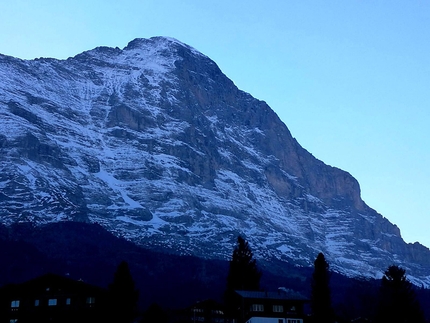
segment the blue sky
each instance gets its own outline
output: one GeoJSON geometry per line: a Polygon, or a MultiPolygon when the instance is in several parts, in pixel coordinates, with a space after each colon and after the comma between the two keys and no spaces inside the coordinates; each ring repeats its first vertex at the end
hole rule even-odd
{"type": "Polygon", "coordinates": [[[430,247],[430,25],[430,2],[426,0],[391,1],[350,0],[332,1],[280,0],[252,1],[156,0],[90,1],[14,0],[2,4],[0,12],[0,53],[26,59],[41,57],[66,58],[101,45],[124,48],[131,39],[158,36],[173,37],[194,47],[214,60],[228,77],[232,79],[239,88],[268,103],[276,112],[302,146],[327,164],[338,167],[349,172],[360,182],[363,201],[400,227],[404,239],[408,242],[418,241],[430,247]]]}

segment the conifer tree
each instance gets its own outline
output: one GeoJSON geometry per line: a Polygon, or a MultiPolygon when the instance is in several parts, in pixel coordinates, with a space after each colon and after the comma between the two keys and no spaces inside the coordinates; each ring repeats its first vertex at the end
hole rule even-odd
{"type": "Polygon", "coordinates": [[[233,252],[232,258],[229,264],[229,271],[227,279],[227,289],[238,290],[259,290],[259,286],[260,282],[261,274],[260,270],[257,267],[256,260],[254,259],[252,251],[247,241],[240,236],[239,236],[237,240],[237,244],[233,252]]]}
{"type": "Polygon", "coordinates": [[[247,241],[238,235],[236,247],[234,249],[229,265],[229,270],[227,278],[227,285],[224,297],[227,315],[235,315],[234,311],[235,305],[235,290],[260,290],[260,280],[262,273],[258,268],[251,249],[247,241]]]}
{"type": "Polygon", "coordinates": [[[314,263],[314,271],[312,276],[311,295],[311,306],[312,312],[313,322],[324,323],[330,323],[334,321],[334,316],[331,304],[331,294],[329,284],[330,276],[329,269],[329,265],[325,259],[323,253],[319,253],[314,263]]]}
{"type": "Polygon", "coordinates": [[[420,323],[425,322],[423,313],[418,302],[412,285],[406,278],[405,270],[397,266],[394,265],[389,267],[385,272],[381,282],[379,301],[376,320],[377,322],[406,323],[411,322],[420,323]]]}
{"type": "Polygon", "coordinates": [[[133,320],[137,313],[138,290],[135,288],[135,284],[129,269],[128,263],[126,261],[122,261],[117,268],[116,272],[115,272],[113,281],[108,288],[110,303],[110,320],[113,322],[130,322],[133,320]]]}

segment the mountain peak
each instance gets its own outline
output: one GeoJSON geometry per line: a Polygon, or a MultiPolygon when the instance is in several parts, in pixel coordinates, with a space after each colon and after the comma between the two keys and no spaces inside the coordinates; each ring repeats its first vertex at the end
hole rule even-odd
{"type": "Polygon", "coordinates": [[[401,238],[398,228],[361,201],[359,183],[347,172],[327,165],[315,158],[294,139],[286,126],[267,104],[238,89],[221,71],[214,62],[191,47],[172,38],[156,37],[148,39],[134,39],[122,50],[118,48],[99,47],[66,60],[42,60],[26,64],[13,60],[0,65],[0,73],[6,81],[0,83],[0,127],[4,130],[0,136],[0,221],[7,225],[25,221],[39,224],[61,221],[95,221],[112,232],[145,247],[209,258],[228,258],[238,233],[247,238],[262,260],[281,259],[301,265],[311,265],[318,252],[324,252],[332,268],[349,275],[379,276],[391,264],[398,263],[410,271],[415,280],[430,285],[430,251],[406,244],[401,238]]]}
{"type": "Polygon", "coordinates": [[[179,45],[183,47],[190,47],[174,38],[161,36],[155,36],[157,37],[152,37],[148,39],[144,38],[136,38],[128,43],[124,50],[130,50],[138,48],[142,48],[147,46],[151,46],[170,45],[174,44],[179,45]]]}

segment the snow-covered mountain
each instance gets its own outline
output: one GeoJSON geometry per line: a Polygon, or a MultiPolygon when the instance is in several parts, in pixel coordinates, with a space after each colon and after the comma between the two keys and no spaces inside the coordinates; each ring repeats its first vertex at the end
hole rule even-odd
{"type": "Polygon", "coordinates": [[[305,266],[311,265],[318,252],[324,252],[333,269],[351,276],[379,277],[388,266],[394,263],[405,268],[413,282],[430,286],[430,250],[419,244],[407,244],[402,240],[399,229],[361,200],[359,184],[349,173],[324,164],[299,145],[287,128],[267,104],[238,89],[208,57],[174,39],[158,37],[149,39],[135,39],[123,49],[99,47],[66,60],[46,59],[24,60],[0,55],[0,222],[7,225],[19,222],[30,222],[40,225],[57,221],[94,221],[116,234],[148,248],[182,254],[190,254],[208,258],[229,258],[236,235],[241,234],[247,238],[257,257],[268,262],[274,258],[305,266]]]}

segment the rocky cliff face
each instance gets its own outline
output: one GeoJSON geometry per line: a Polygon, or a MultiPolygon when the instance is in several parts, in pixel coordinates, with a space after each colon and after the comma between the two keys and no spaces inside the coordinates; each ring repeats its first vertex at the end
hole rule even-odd
{"type": "Polygon", "coordinates": [[[318,252],[323,251],[334,269],[349,275],[379,276],[388,265],[395,263],[405,267],[414,282],[430,285],[430,250],[418,244],[405,244],[398,228],[361,201],[359,184],[349,173],[320,162],[298,144],[289,131],[267,104],[238,89],[208,57],[172,38],[133,39],[124,49],[100,47],[65,60],[41,59],[27,61],[0,55],[0,221],[5,225],[27,221],[39,224],[58,221],[82,221],[97,222],[113,232],[143,246],[175,253],[190,254],[208,258],[225,258],[230,256],[232,245],[238,234],[246,236],[259,258],[268,261],[274,258],[305,265],[311,264],[318,252]]]}

